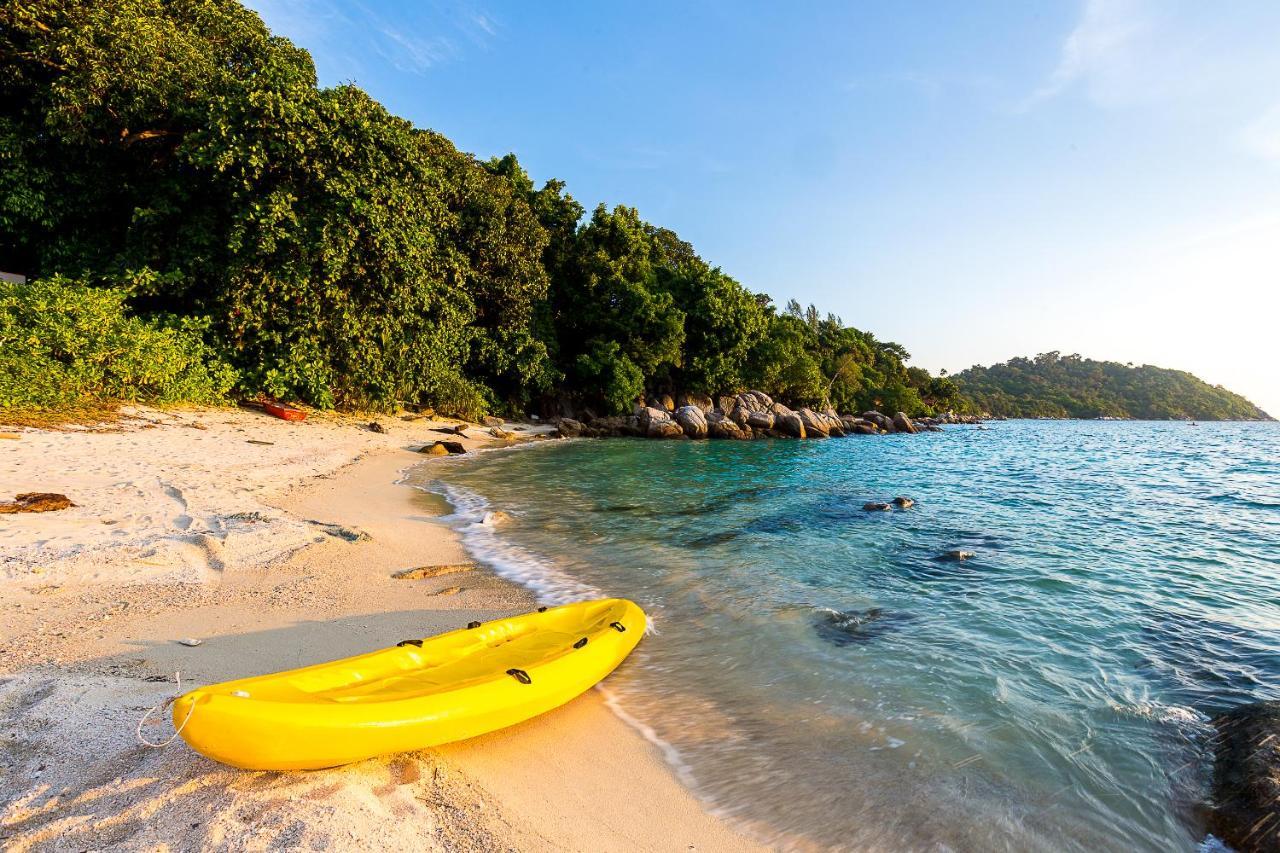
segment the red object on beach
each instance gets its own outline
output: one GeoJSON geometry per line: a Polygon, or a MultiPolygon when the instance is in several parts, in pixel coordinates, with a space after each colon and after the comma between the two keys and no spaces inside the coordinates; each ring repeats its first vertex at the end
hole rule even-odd
{"type": "Polygon", "coordinates": [[[306,419],[306,413],[302,410],[286,404],[271,402],[263,402],[263,408],[267,413],[284,420],[289,421],[301,421],[306,419]]]}

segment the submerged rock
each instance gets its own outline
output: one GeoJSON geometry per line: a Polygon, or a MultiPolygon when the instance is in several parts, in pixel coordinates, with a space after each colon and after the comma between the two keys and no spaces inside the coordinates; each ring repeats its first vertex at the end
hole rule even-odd
{"type": "Polygon", "coordinates": [[[1240,853],[1257,853],[1280,850],[1280,701],[1261,701],[1238,707],[1215,718],[1213,723],[1217,731],[1214,750],[1213,809],[1210,819],[1210,831],[1240,853]]]}
{"type": "Polygon", "coordinates": [[[890,504],[882,502],[868,502],[863,505],[863,510],[871,512],[872,511],[887,511],[891,509],[890,504]]]}
{"type": "Polygon", "coordinates": [[[903,496],[898,496],[893,499],[892,503],[898,507],[898,508],[905,509],[913,507],[915,502],[913,499],[903,496]]]}
{"type": "Polygon", "coordinates": [[[819,608],[814,623],[816,632],[824,639],[838,646],[867,643],[889,631],[893,630],[910,621],[911,617],[905,614],[887,613],[881,608],[873,608],[862,610],[839,611],[828,608],[819,608]]]}
{"type": "Polygon", "coordinates": [[[943,556],[943,559],[955,561],[962,561],[977,557],[976,552],[958,549],[948,550],[943,556]]]}

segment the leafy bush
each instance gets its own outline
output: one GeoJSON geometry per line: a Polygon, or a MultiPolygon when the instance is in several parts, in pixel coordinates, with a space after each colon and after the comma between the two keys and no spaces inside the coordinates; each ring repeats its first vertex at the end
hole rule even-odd
{"type": "Polygon", "coordinates": [[[204,341],[201,322],[193,318],[145,320],[128,315],[123,290],[94,287],[67,278],[55,277],[25,284],[0,282],[0,411],[81,407],[87,404],[116,401],[216,403],[222,401],[236,379],[235,372],[215,355],[204,341]]]}

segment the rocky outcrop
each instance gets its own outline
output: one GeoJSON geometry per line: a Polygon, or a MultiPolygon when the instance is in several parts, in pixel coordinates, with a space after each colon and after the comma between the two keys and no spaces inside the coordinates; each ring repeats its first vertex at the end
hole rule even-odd
{"type": "Polygon", "coordinates": [[[1257,853],[1280,850],[1280,701],[1261,701],[1238,707],[1214,718],[1213,723],[1218,735],[1214,738],[1213,807],[1209,822],[1209,831],[1240,853],[1257,853]]]}
{"type": "Polygon", "coordinates": [[[913,423],[904,413],[899,411],[893,416],[892,423],[896,431],[911,434],[915,434],[917,430],[913,423]]]}
{"type": "Polygon", "coordinates": [[[685,405],[678,408],[674,414],[674,419],[683,430],[684,434],[691,438],[698,439],[706,438],[708,434],[708,424],[706,416],[700,407],[693,405],[685,405]]]}
{"type": "Polygon", "coordinates": [[[746,414],[745,421],[746,425],[754,430],[768,431],[774,429],[775,418],[771,412],[759,411],[751,411],[746,414]]]}
{"type": "Polygon", "coordinates": [[[843,427],[845,433],[851,435],[857,434],[868,435],[874,435],[880,433],[876,425],[862,418],[850,415],[846,415],[841,420],[843,427]]]}
{"type": "Polygon", "coordinates": [[[806,435],[804,423],[798,414],[782,404],[774,402],[770,410],[774,417],[774,430],[786,436],[803,439],[806,435]]]}
{"type": "Polygon", "coordinates": [[[881,413],[876,411],[868,411],[861,414],[863,419],[872,423],[882,432],[891,433],[896,431],[892,419],[881,413]]]}
{"type": "Polygon", "coordinates": [[[694,393],[683,393],[677,396],[676,401],[677,408],[691,406],[700,410],[704,415],[709,413],[714,410],[715,404],[710,397],[704,394],[694,393]]]}
{"type": "Polygon", "coordinates": [[[826,438],[830,437],[830,426],[824,418],[809,408],[801,408],[795,413],[801,421],[805,434],[809,437],[817,437],[826,438]]]}
{"type": "Polygon", "coordinates": [[[570,418],[560,418],[555,422],[560,435],[566,437],[577,437],[582,435],[586,429],[585,425],[580,421],[570,418]]]}
{"type": "Polygon", "coordinates": [[[749,429],[744,429],[731,419],[725,416],[720,412],[713,411],[707,418],[709,438],[728,439],[748,439],[753,436],[749,429]]]}

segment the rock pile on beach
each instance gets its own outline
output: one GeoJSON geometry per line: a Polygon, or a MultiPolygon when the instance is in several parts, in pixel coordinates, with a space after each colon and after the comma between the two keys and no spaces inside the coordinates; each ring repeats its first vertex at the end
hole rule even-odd
{"type": "Polygon", "coordinates": [[[875,411],[842,415],[829,408],[821,412],[808,408],[793,410],[760,391],[752,390],[713,399],[703,394],[662,395],[639,400],[629,416],[598,417],[588,412],[577,418],[563,417],[554,421],[561,435],[567,437],[596,437],[625,436],[670,439],[832,438],[853,435],[915,434],[926,431],[939,431],[942,423],[976,423],[975,419],[949,414],[932,418],[911,419],[901,411],[890,415],[875,411]]]}

